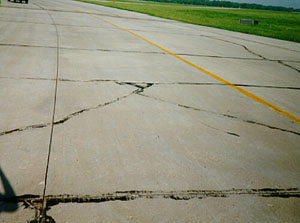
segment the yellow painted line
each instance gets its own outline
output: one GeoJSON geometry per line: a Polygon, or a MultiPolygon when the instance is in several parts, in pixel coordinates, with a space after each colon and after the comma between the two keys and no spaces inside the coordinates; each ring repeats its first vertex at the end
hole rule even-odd
{"type": "Polygon", "coordinates": [[[210,76],[214,78],[220,82],[236,90],[242,94],[250,98],[255,101],[264,105],[270,108],[279,114],[293,121],[298,124],[300,124],[300,118],[268,102],[256,95],[244,89],[239,87],[224,79],[196,65],[185,59],[166,49],[160,46],[141,36],[131,31],[114,24],[93,14],[88,12],[83,12],[97,19],[109,24],[113,26],[129,33],[137,37],[138,38],[143,40],[154,46],[167,53],[173,56],[187,64],[210,76]]]}

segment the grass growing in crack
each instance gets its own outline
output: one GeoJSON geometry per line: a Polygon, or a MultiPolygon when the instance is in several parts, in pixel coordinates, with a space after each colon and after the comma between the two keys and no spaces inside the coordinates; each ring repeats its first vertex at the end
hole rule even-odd
{"type": "Polygon", "coordinates": [[[112,2],[101,2],[89,0],[75,0],[78,1],[100,5],[148,14],[153,16],[175,20],[194,24],[201,25],[246,33],[269,37],[296,42],[300,42],[300,13],[281,12],[257,10],[220,9],[198,8],[187,6],[183,6],[174,4],[166,5],[166,3],[160,4],[161,3],[151,4],[133,4],[124,0],[112,2]],[[259,25],[243,25],[239,24],[239,19],[254,19],[259,20],[259,25]]]}

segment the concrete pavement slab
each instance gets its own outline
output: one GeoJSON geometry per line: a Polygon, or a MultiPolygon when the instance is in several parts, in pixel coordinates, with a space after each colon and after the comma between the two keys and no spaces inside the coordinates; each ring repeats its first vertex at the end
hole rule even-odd
{"type": "Polygon", "coordinates": [[[96,27],[103,28],[108,28],[107,24],[101,23],[93,18],[89,15],[84,13],[76,12],[52,11],[51,10],[51,14],[57,25],[58,24],[60,26],[68,26],[87,27],[91,27],[98,28],[96,27]]]}
{"type": "MultiPolygon", "coordinates": [[[[254,122],[264,123],[264,124],[290,130],[299,131],[299,125],[279,115],[269,108],[259,103],[253,101],[249,98],[240,94],[235,90],[224,85],[204,85],[178,84],[172,85],[156,85],[146,90],[144,94],[151,97],[164,101],[170,102],[174,104],[178,104],[200,110],[208,111],[229,116],[232,116],[244,120],[250,120],[254,122]],[[223,97],[224,92],[226,92],[227,97],[223,97]],[[237,103],[241,106],[236,106],[237,103]],[[266,117],[265,114],[269,114],[266,117]]],[[[297,90],[287,90],[290,92],[285,96],[281,97],[282,91],[277,93],[278,99],[272,99],[273,102],[276,102],[286,108],[289,112],[293,112],[297,115],[299,112],[297,105],[297,99],[299,95],[297,90]],[[295,102],[291,102],[292,99],[296,100],[295,102]],[[286,101],[285,98],[288,97],[288,101],[286,101]]],[[[276,95],[276,90],[274,94],[270,95],[267,90],[263,89],[251,88],[249,91],[253,90],[254,93],[260,93],[257,95],[269,97],[276,95]]]]}
{"type": "Polygon", "coordinates": [[[257,95],[263,98],[273,104],[281,105],[280,106],[280,107],[289,112],[297,115],[298,117],[300,114],[300,103],[299,99],[300,97],[300,93],[299,88],[295,89],[290,89],[280,88],[276,89],[266,88],[249,87],[248,90],[256,95],[257,95]]]}
{"type": "Polygon", "coordinates": [[[193,223],[206,222],[219,222],[248,223],[257,222],[262,223],[285,222],[298,222],[299,217],[299,199],[265,198],[232,196],[228,198],[208,198],[201,200],[195,199],[187,201],[179,201],[159,199],[140,200],[128,201],[119,201],[95,204],[60,204],[51,208],[48,213],[58,222],[80,222],[84,221],[95,222],[143,222],[147,223],[158,222],[189,222],[193,223]]]}
{"type": "Polygon", "coordinates": [[[242,60],[227,58],[212,58],[206,57],[186,56],[182,56],[182,57],[203,68],[215,74],[232,83],[237,84],[254,85],[267,86],[290,87],[300,88],[299,77],[299,72],[275,61],[257,60],[242,60]],[[215,67],[216,62],[220,65],[215,67]]]}
{"type": "Polygon", "coordinates": [[[55,79],[56,63],[56,59],[57,53],[55,48],[40,47],[22,46],[17,46],[12,43],[12,45],[0,45],[0,78],[5,78],[24,79],[28,78],[47,79],[55,79]],[[44,58],[47,57],[47,59],[44,58]]]}
{"type": "Polygon", "coordinates": [[[106,103],[110,103],[110,102],[131,94],[137,88],[127,85],[121,86],[114,82],[99,82],[95,81],[89,82],[83,82],[74,80],[76,81],[63,81],[59,82],[58,86],[59,90],[58,92],[57,107],[55,116],[55,120],[58,121],[62,120],[79,111],[91,109],[106,103]]]}
{"type": "Polygon", "coordinates": [[[43,24],[21,23],[9,23],[0,21],[0,29],[5,31],[1,33],[0,40],[0,44],[10,44],[41,46],[56,47],[56,33],[54,25],[43,24]]]}
{"type": "Polygon", "coordinates": [[[1,134],[11,130],[22,128],[26,128],[27,126],[38,125],[45,125],[50,122],[52,113],[53,106],[54,88],[54,81],[49,81],[21,80],[17,80],[1,79],[0,86],[0,96],[1,102],[0,113],[1,113],[0,120],[0,130],[1,134]]]}
{"type": "Polygon", "coordinates": [[[7,207],[11,205],[12,204],[8,203],[0,202],[0,209],[3,210],[2,213],[0,213],[1,220],[0,221],[2,223],[12,223],[10,222],[19,223],[23,223],[27,221],[25,220],[29,221],[35,217],[35,211],[29,208],[25,208],[24,206],[19,206],[18,209],[12,212],[9,212],[5,211],[7,207]]]}
{"type": "Polygon", "coordinates": [[[112,49],[111,52],[106,52],[102,50],[96,50],[92,51],[84,50],[72,50],[66,49],[61,51],[61,58],[60,69],[62,78],[82,80],[91,80],[95,79],[140,82],[180,82],[184,81],[195,82],[205,82],[214,83],[218,81],[206,75],[201,74],[200,72],[178,60],[174,60],[171,56],[159,53],[154,48],[153,52],[129,50],[129,51],[116,50],[112,49]]]}
{"type": "Polygon", "coordinates": [[[299,166],[297,160],[300,154],[296,147],[299,142],[299,136],[245,123],[230,119],[223,121],[211,115],[180,107],[137,95],[133,95],[117,102],[95,110],[83,113],[60,125],[55,126],[53,142],[53,148],[50,162],[48,194],[85,194],[94,195],[99,192],[104,193],[122,190],[176,190],[202,188],[219,189],[238,187],[243,188],[258,188],[275,186],[284,188],[288,185],[295,187],[299,186],[299,174],[297,170],[299,166]],[[266,141],[265,138],[274,135],[273,141],[266,141]]]}
{"type": "Polygon", "coordinates": [[[52,24],[52,22],[51,20],[45,11],[40,10],[36,9],[30,9],[24,8],[20,9],[10,8],[5,8],[5,10],[2,9],[1,12],[0,17],[0,21],[14,22],[19,23],[37,23],[48,24],[52,24]]]}
{"type": "Polygon", "coordinates": [[[151,52],[155,51],[158,52],[159,50],[141,40],[139,40],[135,37],[128,34],[121,30],[117,29],[110,29],[112,28],[109,24],[104,25],[109,29],[102,29],[90,27],[63,27],[59,26],[58,29],[60,37],[60,46],[66,48],[94,49],[119,50],[130,50],[137,51],[141,50],[151,52]]]}
{"type": "Polygon", "coordinates": [[[43,128],[37,128],[21,132],[17,132],[0,136],[0,162],[1,168],[8,182],[12,188],[13,192],[7,194],[5,190],[5,185],[1,176],[0,192],[2,196],[10,197],[28,194],[42,195],[44,186],[45,171],[47,160],[49,139],[50,127],[45,127],[43,128]]]}
{"type": "Polygon", "coordinates": [[[220,41],[209,37],[201,36],[189,36],[185,35],[169,34],[166,37],[165,34],[144,32],[137,31],[135,32],[155,43],[175,53],[203,55],[220,56],[234,57],[241,58],[259,58],[258,56],[250,53],[240,46],[220,41]]]}
{"type": "Polygon", "coordinates": [[[223,40],[227,40],[236,44],[238,44],[242,45],[246,47],[253,52],[264,57],[268,59],[275,60],[284,60],[299,61],[300,59],[300,49],[296,47],[291,49],[286,47],[284,44],[275,45],[271,45],[263,43],[250,42],[248,41],[237,39],[232,40],[232,39],[224,37],[222,37],[223,40]]]}

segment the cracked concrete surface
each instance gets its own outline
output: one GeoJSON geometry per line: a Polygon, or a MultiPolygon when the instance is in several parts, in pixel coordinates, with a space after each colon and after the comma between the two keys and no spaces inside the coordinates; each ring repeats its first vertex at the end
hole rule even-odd
{"type": "Polygon", "coordinates": [[[30,0],[28,5],[13,3],[2,0],[0,11],[0,121],[0,167],[7,179],[1,173],[0,194],[0,222],[213,222],[297,222],[299,218],[300,128],[298,124],[245,96],[144,41],[113,26],[91,17],[87,12],[130,30],[279,107],[299,117],[300,63],[300,44],[171,21],[131,12],[65,0],[30,0]],[[4,182],[8,182],[13,190],[8,193],[4,182]]]}

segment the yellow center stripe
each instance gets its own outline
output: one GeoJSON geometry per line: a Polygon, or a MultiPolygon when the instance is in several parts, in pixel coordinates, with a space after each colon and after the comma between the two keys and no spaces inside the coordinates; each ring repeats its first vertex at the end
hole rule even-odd
{"type": "Polygon", "coordinates": [[[137,34],[133,32],[114,24],[93,14],[86,12],[85,13],[95,18],[111,25],[129,33],[147,42],[152,45],[169,54],[173,56],[187,64],[212,77],[219,81],[220,82],[236,90],[242,94],[250,98],[255,101],[260,103],[272,109],[279,114],[293,121],[298,124],[300,124],[300,118],[268,102],[256,95],[252,93],[251,93],[244,89],[239,87],[224,79],[200,67],[183,58],[168,50],[156,44],[137,34]]]}

